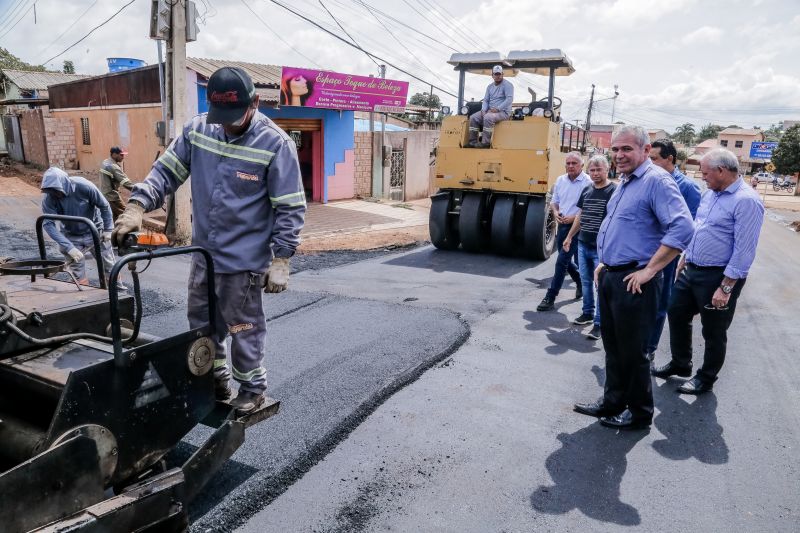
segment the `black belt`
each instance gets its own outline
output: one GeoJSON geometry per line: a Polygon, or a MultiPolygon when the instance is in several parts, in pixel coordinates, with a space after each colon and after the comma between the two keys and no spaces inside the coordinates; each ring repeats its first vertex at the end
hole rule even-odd
{"type": "Polygon", "coordinates": [[[725,265],[721,266],[701,266],[694,263],[688,262],[687,261],[687,265],[692,268],[698,270],[702,270],[700,271],[707,270],[711,271],[714,270],[723,270],[727,267],[725,265]]]}
{"type": "Polygon", "coordinates": [[[605,265],[605,269],[609,272],[620,272],[633,270],[637,270],[645,266],[639,267],[637,261],[633,261],[628,263],[619,265],[605,265]]]}

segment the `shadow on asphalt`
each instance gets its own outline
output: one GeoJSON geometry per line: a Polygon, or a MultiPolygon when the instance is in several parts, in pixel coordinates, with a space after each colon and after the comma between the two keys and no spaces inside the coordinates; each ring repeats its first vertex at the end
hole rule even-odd
{"type": "Polygon", "coordinates": [[[625,526],[634,526],[642,523],[638,509],[620,500],[620,486],[627,467],[627,455],[639,441],[647,435],[648,431],[612,431],[597,422],[572,434],[562,433],[557,437],[562,446],[547,458],[545,465],[554,483],[551,487],[541,486],[530,495],[531,506],[537,511],[549,514],[564,514],[574,509],[579,510],[588,517],[599,521],[613,523],[625,526]]]}
{"type": "Polygon", "coordinates": [[[568,318],[563,313],[557,312],[559,308],[572,302],[564,301],[556,304],[555,311],[538,312],[529,310],[523,313],[523,318],[529,322],[525,327],[532,331],[545,331],[550,344],[544,347],[545,352],[551,355],[561,355],[570,351],[582,353],[592,353],[600,351],[600,343],[587,338],[583,326],[573,326],[568,318]]]}
{"type": "Polygon", "coordinates": [[[723,437],[723,427],[718,423],[716,412],[718,401],[713,391],[694,397],[677,393],[676,389],[684,380],[670,379],[662,382],[660,386],[654,388],[654,398],[656,407],[660,412],[654,419],[655,428],[665,437],[652,443],[653,448],[665,458],[678,461],[693,458],[705,464],[719,465],[727,463],[729,458],[729,449],[723,437]],[[690,402],[691,397],[695,400],[690,402]]]}
{"type": "Polygon", "coordinates": [[[523,271],[536,266],[539,263],[519,258],[506,258],[502,261],[498,261],[496,255],[467,253],[462,251],[446,251],[431,247],[387,260],[383,264],[427,269],[436,272],[448,272],[470,274],[503,279],[507,279],[523,271]]]}

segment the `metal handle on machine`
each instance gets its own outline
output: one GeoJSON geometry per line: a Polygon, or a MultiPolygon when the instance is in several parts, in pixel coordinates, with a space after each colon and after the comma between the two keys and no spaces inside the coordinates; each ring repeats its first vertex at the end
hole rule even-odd
{"type": "Polygon", "coordinates": [[[107,288],[104,268],[101,255],[100,240],[100,236],[94,223],[87,218],[74,216],[50,214],[43,214],[37,218],[36,225],[37,242],[39,248],[40,258],[43,260],[47,259],[43,233],[43,222],[48,219],[57,221],[78,222],[87,225],[92,235],[95,259],[97,264],[100,285],[103,290],[107,288]]]}
{"type": "Polygon", "coordinates": [[[111,271],[109,286],[110,317],[111,327],[111,336],[113,340],[115,365],[120,368],[130,366],[131,362],[123,356],[122,349],[122,333],[121,333],[117,279],[122,268],[128,263],[143,260],[151,260],[156,258],[196,253],[202,254],[206,263],[207,291],[208,308],[210,335],[214,335],[215,329],[216,304],[213,261],[209,252],[199,246],[189,246],[170,249],[164,249],[134,253],[123,256],[116,262],[111,271]]]}

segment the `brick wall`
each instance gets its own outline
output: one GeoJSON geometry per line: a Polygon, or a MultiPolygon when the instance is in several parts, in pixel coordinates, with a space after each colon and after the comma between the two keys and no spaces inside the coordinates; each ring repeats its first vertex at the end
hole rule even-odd
{"type": "Polygon", "coordinates": [[[372,194],[372,136],[371,132],[354,132],[354,149],[355,153],[354,174],[354,192],[357,197],[370,197],[372,194]]]}
{"type": "Polygon", "coordinates": [[[44,140],[44,126],[42,116],[42,111],[39,109],[32,109],[18,112],[22,141],[25,162],[30,163],[42,168],[47,168],[49,165],[47,147],[44,140]]]}
{"type": "Polygon", "coordinates": [[[59,166],[64,169],[77,169],[77,154],[74,125],[70,118],[57,118],[52,115],[45,115],[44,120],[44,126],[46,135],[48,152],[51,165],[59,166]]]}

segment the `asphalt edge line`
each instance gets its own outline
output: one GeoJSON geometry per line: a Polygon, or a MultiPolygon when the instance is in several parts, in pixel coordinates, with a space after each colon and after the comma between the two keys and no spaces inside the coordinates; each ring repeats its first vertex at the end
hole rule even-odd
{"type": "MultiPolygon", "coordinates": [[[[227,518],[233,513],[227,513],[221,524],[219,515],[215,517],[216,532],[231,532],[247,523],[250,519],[284,493],[330,453],[366,420],[373,413],[393,395],[414,382],[428,370],[436,366],[454,354],[471,337],[471,327],[462,314],[449,311],[456,317],[463,327],[461,334],[443,351],[400,374],[392,381],[359,406],[333,430],[309,448],[306,454],[278,472],[262,480],[233,499],[223,510],[237,509],[236,517],[227,518]],[[258,502],[258,506],[253,506],[253,502],[258,502]]],[[[206,514],[190,525],[190,531],[205,533],[212,524],[203,524],[206,514]]]]}

